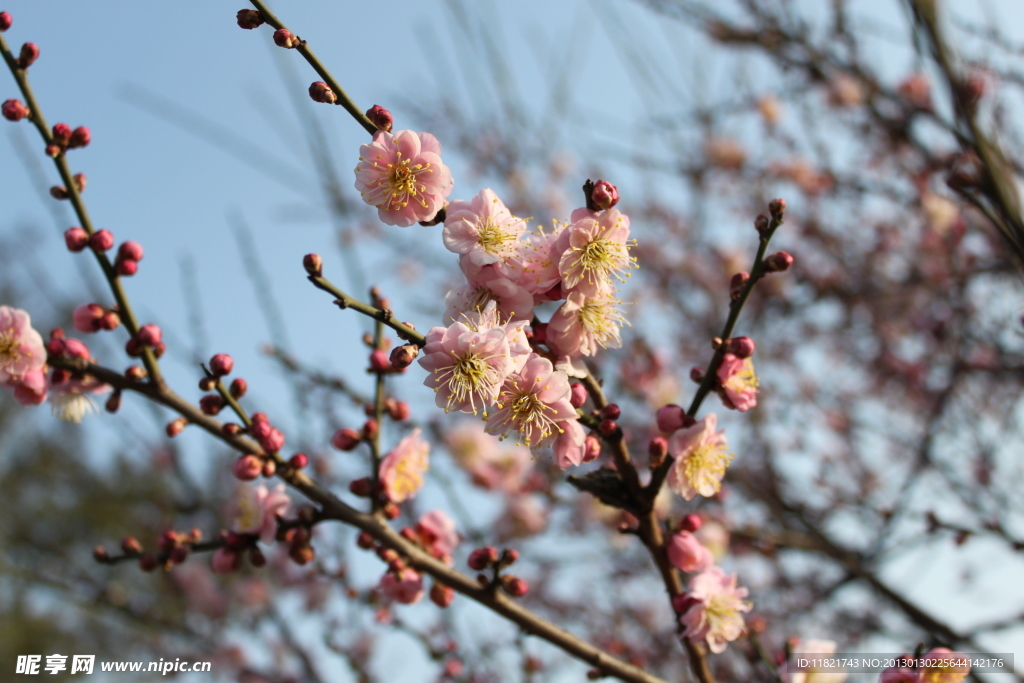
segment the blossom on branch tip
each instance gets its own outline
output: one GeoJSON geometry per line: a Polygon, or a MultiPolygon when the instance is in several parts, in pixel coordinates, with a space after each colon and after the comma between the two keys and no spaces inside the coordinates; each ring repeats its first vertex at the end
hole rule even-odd
{"type": "Polygon", "coordinates": [[[373,137],[372,143],[360,147],[360,161],[355,170],[356,179],[355,186],[366,203],[376,207],[381,221],[388,225],[407,227],[417,222],[431,219],[441,209],[454,184],[450,170],[441,161],[441,145],[433,135],[406,130],[390,133],[380,129],[373,137]]]}
{"type": "Polygon", "coordinates": [[[273,39],[276,45],[283,48],[292,49],[299,46],[302,42],[300,38],[296,36],[286,29],[278,29],[273,35],[273,39]]]}
{"type": "Polygon", "coordinates": [[[683,635],[695,642],[706,641],[710,650],[718,655],[725,650],[728,642],[738,639],[745,631],[743,612],[749,612],[753,606],[742,599],[748,596],[748,589],[737,586],[736,574],[728,575],[719,567],[711,568],[691,578],[686,596],[692,602],[679,619],[685,628],[683,635]]]}
{"type": "Polygon", "coordinates": [[[447,207],[442,236],[445,247],[450,251],[466,258],[474,265],[481,266],[493,263],[502,263],[519,254],[520,239],[527,229],[526,222],[513,215],[491,189],[484,189],[470,201],[458,200],[450,202],[447,207]]]}
{"type": "Polygon", "coordinates": [[[15,61],[20,69],[26,69],[34,63],[38,59],[40,52],[38,45],[34,43],[25,43],[22,47],[18,59],[15,61]]]}
{"type": "Polygon", "coordinates": [[[731,353],[726,353],[717,371],[717,377],[721,386],[720,393],[725,406],[742,412],[746,412],[757,405],[757,398],[759,381],[755,373],[752,361],[748,358],[741,358],[731,353]]]}
{"type": "Polygon", "coordinates": [[[0,32],[5,32],[11,27],[13,23],[13,19],[10,13],[5,11],[0,13],[0,32]]]}
{"type": "Polygon", "coordinates": [[[603,180],[598,180],[594,185],[591,195],[591,200],[594,206],[602,210],[606,210],[615,206],[619,201],[619,194],[615,185],[603,180]]]}
{"type": "Polygon", "coordinates": [[[321,103],[335,104],[338,98],[336,93],[323,81],[317,81],[310,85],[308,91],[310,97],[313,101],[321,103]]]}
{"type": "Polygon", "coordinates": [[[440,510],[434,510],[421,516],[413,530],[418,543],[434,556],[440,559],[446,559],[450,563],[450,557],[459,543],[459,536],[456,530],[455,522],[444,512],[440,510]]]}
{"type": "Polygon", "coordinates": [[[66,246],[70,252],[81,252],[89,245],[90,237],[88,233],[81,227],[71,227],[64,234],[66,246]]]}
{"type": "Polygon", "coordinates": [[[610,209],[594,217],[585,217],[575,222],[567,229],[568,245],[559,261],[559,271],[562,277],[563,289],[579,291],[589,296],[610,293],[613,288],[612,279],[624,282],[630,270],[636,267],[636,259],[629,256],[630,240],[629,219],[616,209],[610,209]]]}
{"type": "Polygon", "coordinates": [[[383,598],[388,602],[397,602],[403,604],[414,604],[422,598],[424,592],[422,575],[407,566],[398,570],[386,572],[381,579],[378,588],[383,598]]]}
{"type": "Polygon", "coordinates": [[[668,487],[686,500],[691,500],[698,494],[707,497],[720,491],[722,478],[734,455],[727,452],[727,443],[724,430],[716,432],[717,418],[716,414],[710,414],[690,427],[677,431],[669,441],[669,452],[675,459],[667,479],[668,487]]]}
{"type": "Polygon", "coordinates": [[[381,460],[378,477],[385,496],[393,503],[401,503],[414,496],[423,485],[424,475],[429,466],[429,443],[421,437],[421,428],[417,428],[399,442],[394,449],[381,460]]]}
{"type": "Polygon", "coordinates": [[[251,9],[242,9],[237,12],[236,17],[237,24],[241,29],[251,30],[256,28],[263,24],[265,20],[263,19],[262,15],[259,11],[251,9]]]}
{"type": "Polygon", "coordinates": [[[393,130],[393,117],[390,111],[379,105],[374,105],[365,112],[366,117],[382,131],[389,132],[393,130]]]}

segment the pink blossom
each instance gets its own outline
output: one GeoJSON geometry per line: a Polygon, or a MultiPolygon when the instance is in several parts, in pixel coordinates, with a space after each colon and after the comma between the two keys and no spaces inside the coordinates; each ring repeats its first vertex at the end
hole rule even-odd
{"type": "Polygon", "coordinates": [[[399,442],[393,450],[381,460],[379,472],[379,479],[388,499],[395,503],[401,503],[414,495],[423,485],[423,476],[429,465],[429,444],[421,437],[421,428],[417,428],[399,442]]]}
{"type": "Polygon", "coordinates": [[[703,546],[692,533],[685,531],[679,531],[671,536],[666,545],[666,551],[669,561],[678,569],[684,572],[701,572],[711,567],[714,563],[714,558],[710,550],[703,546]]]}
{"type": "Polygon", "coordinates": [[[38,405],[44,402],[47,397],[48,382],[45,368],[28,371],[17,380],[10,380],[6,385],[13,389],[15,399],[19,404],[27,406],[38,405]]]}
{"type": "Polygon", "coordinates": [[[445,224],[442,235],[445,247],[454,253],[465,256],[467,260],[478,266],[504,262],[519,253],[520,238],[526,230],[526,223],[513,215],[491,189],[484,189],[470,201],[456,200],[447,205],[445,224]]]}
{"type": "Polygon", "coordinates": [[[722,387],[721,391],[723,403],[729,408],[744,412],[756,406],[759,382],[755,374],[753,364],[750,358],[740,358],[730,353],[726,353],[717,372],[717,376],[722,387]]]}
{"type": "Polygon", "coordinates": [[[407,227],[417,222],[431,220],[443,206],[454,185],[450,170],[441,161],[441,147],[434,135],[404,130],[393,133],[383,131],[376,132],[371,143],[360,147],[360,162],[355,169],[356,179],[355,186],[365,202],[377,208],[380,220],[385,224],[407,227]]]}
{"type": "Polygon", "coordinates": [[[503,330],[509,345],[509,349],[512,366],[511,373],[521,370],[533,352],[525,329],[530,323],[526,320],[502,320],[495,301],[491,301],[481,310],[461,314],[459,321],[475,332],[482,333],[497,329],[503,330]]]}
{"type": "Polygon", "coordinates": [[[920,683],[961,683],[970,671],[969,659],[964,655],[941,647],[932,649],[923,655],[923,663],[919,670],[920,683]]]}
{"type": "Polygon", "coordinates": [[[589,296],[608,294],[613,290],[613,279],[624,282],[629,270],[636,267],[635,260],[629,256],[629,219],[616,209],[610,209],[594,217],[586,217],[576,221],[567,230],[568,244],[559,261],[559,271],[562,277],[563,289],[578,291],[589,296]]]}
{"type": "Polygon", "coordinates": [[[512,494],[521,492],[533,467],[533,458],[529,449],[518,446],[499,448],[499,441],[484,431],[484,425],[475,422],[446,431],[445,438],[448,449],[459,464],[469,472],[474,484],[489,490],[501,490],[512,494]]]}
{"type": "Polygon", "coordinates": [[[476,267],[464,260],[460,260],[460,266],[467,278],[467,283],[448,292],[445,297],[445,321],[453,321],[460,320],[462,314],[477,312],[485,309],[490,302],[495,302],[498,314],[501,318],[511,320],[531,320],[534,303],[533,295],[517,283],[515,275],[495,264],[476,267]]]}
{"type": "Polygon", "coordinates": [[[239,570],[241,566],[241,556],[235,551],[226,547],[221,547],[216,550],[211,560],[211,568],[214,573],[223,574],[232,573],[239,570]]]}
{"type": "Polygon", "coordinates": [[[231,516],[233,520],[232,529],[235,533],[257,535],[262,542],[267,543],[273,542],[277,529],[277,517],[282,517],[288,513],[291,502],[285,491],[284,485],[280,484],[271,490],[265,485],[261,484],[257,486],[239,486],[233,503],[231,516]]]}
{"type": "Polygon", "coordinates": [[[439,558],[449,558],[459,543],[459,536],[456,530],[455,523],[446,513],[440,510],[434,510],[421,516],[414,529],[421,544],[430,553],[439,558]]]}
{"type": "Polygon", "coordinates": [[[621,326],[629,324],[617,306],[621,302],[614,297],[607,295],[587,296],[577,290],[568,295],[564,304],[552,315],[548,328],[547,339],[552,348],[561,354],[572,356],[595,356],[599,348],[620,348],[622,344],[620,333],[621,326]]]}
{"type": "Polygon", "coordinates": [[[17,380],[30,371],[41,369],[45,363],[47,358],[45,345],[40,334],[31,327],[29,314],[22,310],[5,306],[0,306],[0,383],[6,383],[11,380],[17,380]]]}
{"type": "Polygon", "coordinates": [[[389,602],[398,602],[404,604],[413,604],[417,602],[423,597],[424,591],[422,576],[413,569],[406,567],[398,571],[388,571],[382,577],[378,587],[385,600],[389,602]]]}
{"type": "Polygon", "coordinates": [[[435,403],[447,412],[453,409],[474,414],[494,403],[503,383],[514,367],[509,342],[505,328],[495,328],[484,331],[476,331],[464,323],[456,322],[449,326],[432,328],[427,334],[420,365],[430,373],[424,381],[425,385],[435,389],[435,403]]]}
{"type": "Polygon", "coordinates": [[[527,362],[520,373],[511,375],[505,382],[497,400],[498,408],[491,417],[486,432],[506,438],[510,432],[518,432],[526,446],[534,448],[549,444],[565,430],[558,423],[576,419],[577,415],[570,401],[571,391],[567,375],[554,369],[551,362],[545,358],[537,356],[527,362]]]}
{"type": "Polygon", "coordinates": [[[75,329],[83,333],[92,333],[97,332],[100,328],[100,322],[106,312],[102,306],[94,303],[80,305],[75,309],[72,316],[75,329]]]}
{"type": "Polygon", "coordinates": [[[544,507],[535,496],[520,495],[508,498],[506,508],[498,523],[499,538],[506,539],[527,537],[542,532],[547,525],[548,514],[544,507]]]}
{"type": "Polygon", "coordinates": [[[559,262],[568,242],[566,230],[568,224],[561,222],[553,222],[552,232],[547,232],[540,226],[536,232],[528,233],[520,245],[519,267],[516,273],[516,280],[519,285],[535,296],[535,303],[558,300],[562,298],[560,283],[559,262]]]}
{"type": "Polygon", "coordinates": [[[555,462],[562,470],[566,469],[570,466],[577,466],[587,461],[587,437],[582,427],[576,419],[560,422],[557,426],[560,430],[553,443],[553,451],[555,462]]]}
{"type": "Polygon", "coordinates": [[[712,496],[720,490],[722,479],[733,455],[726,451],[727,445],[724,430],[716,432],[717,418],[715,414],[710,414],[688,428],[679,430],[669,440],[669,452],[675,459],[667,479],[668,487],[687,500],[691,500],[698,494],[705,496],[712,496]]]}
{"type": "Polygon", "coordinates": [[[748,589],[737,587],[736,574],[726,575],[721,568],[714,566],[692,578],[686,596],[694,602],[679,619],[685,628],[683,635],[696,642],[706,641],[710,650],[717,654],[725,650],[728,642],[738,639],[746,629],[742,613],[750,611],[753,605],[742,600],[748,596],[748,589]]]}

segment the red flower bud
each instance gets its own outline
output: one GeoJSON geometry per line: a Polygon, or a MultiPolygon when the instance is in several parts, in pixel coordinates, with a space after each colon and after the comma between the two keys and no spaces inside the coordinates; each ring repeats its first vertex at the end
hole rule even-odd
{"type": "Polygon", "coordinates": [[[152,555],[144,555],[140,558],[139,563],[140,569],[146,572],[151,572],[155,570],[158,565],[158,562],[156,557],[152,555]]]}
{"type": "Polygon", "coordinates": [[[755,218],[754,225],[755,228],[759,234],[762,234],[769,230],[770,226],[770,220],[766,215],[760,214],[755,218]]]}
{"type": "Polygon", "coordinates": [[[361,478],[350,482],[349,489],[352,494],[361,497],[368,497],[372,495],[373,487],[373,481],[369,478],[361,478]]]}
{"type": "Polygon", "coordinates": [[[392,405],[388,406],[388,413],[392,419],[398,422],[404,421],[408,419],[411,413],[411,410],[408,403],[395,400],[392,405]]]}
{"type": "Polygon", "coordinates": [[[99,324],[99,328],[109,331],[115,329],[120,325],[120,319],[118,313],[114,311],[106,311],[100,319],[99,324]]]}
{"type": "Polygon", "coordinates": [[[215,376],[220,377],[230,374],[233,368],[233,358],[227,354],[216,354],[209,361],[210,370],[215,376]]]}
{"type": "Polygon", "coordinates": [[[137,554],[142,552],[142,547],[138,540],[130,536],[126,536],[121,542],[121,548],[124,553],[129,554],[137,554]]]}
{"type": "Polygon", "coordinates": [[[203,413],[209,415],[216,415],[224,408],[224,400],[219,394],[207,394],[200,399],[200,407],[203,413]]]}
{"type": "Polygon", "coordinates": [[[82,252],[89,244],[90,238],[87,232],[82,227],[71,227],[64,234],[66,245],[69,251],[76,252],[82,252]]]}
{"type": "Polygon", "coordinates": [[[591,196],[592,203],[603,210],[609,209],[615,206],[619,201],[619,196],[616,186],[603,180],[598,180],[594,186],[591,196]]]}
{"type": "Polygon", "coordinates": [[[391,131],[393,127],[393,118],[391,113],[379,105],[375,105],[365,112],[368,119],[381,130],[386,131],[391,131]]]}
{"type": "Polygon", "coordinates": [[[773,218],[779,219],[784,213],[787,207],[786,200],[779,198],[775,198],[769,204],[769,210],[773,218]]]}
{"type": "Polygon", "coordinates": [[[621,410],[617,404],[612,403],[607,405],[600,410],[600,417],[604,419],[617,420],[621,415],[621,410]]]}
{"type": "Polygon", "coordinates": [[[580,408],[584,405],[588,398],[588,392],[582,383],[576,382],[571,384],[570,403],[575,408],[580,408]]]}
{"type": "Polygon", "coordinates": [[[138,342],[143,345],[153,347],[161,343],[162,339],[162,331],[156,324],[147,324],[142,326],[139,330],[137,337],[138,342]]]}
{"type": "Polygon", "coordinates": [[[601,452],[601,442],[597,437],[591,434],[586,437],[583,457],[582,461],[585,463],[591,462],[597,458],[601,452]]]}
{"type": "Polygon", "coordinates": [[[5,11],[6,12],[0,12],[0,32],[4,32],[8,30],[11,26],[13,22],[12,15],[5,11]]]}
{"type": "Polygon", "coordinates": [[[352,451],[360,444],[362,440],[360,436],[354,429],[348,428],[344,428],[336,431],[331,440],[331,444],[336,448],[343,451],[352,451]]]}
{"type": "Polygon", "coordinates": [[[668,452],[668,441],[663,437],[658,436],[651,439],[648,445],[648,452],[651,467],[657,467],[664,459],[668,452]]]}
{"type": "Polygon", "coordinates": [[[375,349],[370,355],[370,370],[377,372],[387,372],[393,369],[388,356],[383,350],[375,349]]]}
{"type": "Polygon", "coordinates": [[[144,253],[143,247],[137,242],[133,241],[124,241],[119,247],[117,257],[118,259],[127,260],[140,261],[143,259],[144,253]]]}
{"type": "Polygon", "coordinates": [[[181,417],[174,420],[166,425],[165,431],[168,437],[172,437],[176,436],[182,432],[187,424],[187,418],[181,417]]]}
{"type": "Polygon", "coordinates": [[[467,561],[469,567],[476,571],[481,571],[497,563],[499,559],[499,554],[496,548],[490,546],[474,549],[470,554],[467,561]]]}
{"type": "Polygon", "coordinates": [[[396,368],[406,368],[415,360],[419,353],[419,347],[414,344],[406,344],[395,347],[392,351],[389,359],[390,365],[396,368]]]}
{"type": "Polygon", "coordinates": [[[52,136],[55,143],[65,148],[69,144],[72,134],[72,129],[68,124],[62,123],[58,123],[53,126],[52,131],[52,136]]]}
{"type": "Polygon", "coordinates": [[[731,353],[739,358],[748,358],[752,356],[755,350],[755,342],[748,336],[742,336],[729,339],[726,343],[726,352],[731,353]]]}
{"type": "Polygon", "coordinates": [[[273,477],[276,473],[276,461],[271,459],[264,460],[262,471],[262,475],[267,478],[273,477]]]}
{"type": "Polygon", "coordinates": [[[300,452],[295,454],[289,459],[288,464],[295,469],[304,469],[308,464],[308,456],[305,454],[300,452]]]}
{"type": "Polygon", "coordinates": [[[676,431],[682,427],[685,415],[685,411],[679,406],[675,404],[669,404],[657,410],[656,419],[659,431],[666,433],[671,433],[676,431]]]}
{"type": "Polygon", "coordinates": [[[365,422],[361,432],[363,439],[368,440],[375,438],[379,432],[379,423],[374,419],[369,419],[365,422]]]}
{"type": "Polygon", "coordinates": [[[358,547],[367,550],[373,548],[375,544],[373,537],[369,534],[365,532],[360,532],[357,536],[356,542],[358,547]]]}
{"type": "Polygon", "coordinates": [[[299,38],[286,29],[280,29],[274,32],[273,38],[276,45],[283,48],[292,49],[298,46],[302,42],[299,38]]]}
{"type": "Polygon", "coordinates": [[[79,193],[82,193],[86,187],[87,183],[87,179],[85,175],[81,173],[73,175],[73,179],[74,185],[76,189],[79,193]]]}
{"type": "Polygon", "coordinates": [[[52,186],[49,191],[52,198],[59,200],[66,200],[69,196],[67,188],[63,186],[52,186]]]}
{"type": "Polygon", "coordinates": [[[22,120],[30,115],[30,111],[20,100],[10,99],[4,102],[0,107],[0,113],[6,119],[10,121],[15,122],[22,120]]]}
{"type": "Polygon", "coordinates": [[[731,277],[729,288],[730,286],[730,297],[734,300],[740,297],[745,286],[750,277],[748,272],[740,272],[731,277]]]}
{"type": "Polygon", "coordinates": [[[82,148],[88,146],[91,140],[91,133],[89,128],[82,126],[75,128],[70,137],[68,144],[68,148],[82,148]]]}
{"type": "Polygon", "coordinates": [[[122,394],[120,390],[114,390],[108,398],[104,406],[106,411],[113,414],[119,410],[122,398],[122,394]]]}
{"type": "Polygon", "coordinates": [[[303,259],[303,265],[308,274],[312,276],[318,277],[322,275],[323,259],[317,254],[311,253],[305,255],[303,259]]]}
{"type": "Polygon", "coordinates": [[[430,591],[430,600],[442,608],[447,608],[453,602],[455,595],[455,591],[449,587],[439,583],[434,583],[430,591]]]}
{"type": "Polygon", "coordinates": [[[238,479],[244,481],[250,481],[256,479],[261,474],[263,467],[263,461],[258,457],[251,454],[247,454],[238,458],[233,465],[232,470],[233,475],[238,479]]]}
{"type": "Polygon", "coordinates": [[[527,582],[519,577],[506,575],[500,578],[502,587],[507,593],[513,597],[521,597],[525,596],[529,589],[527,582]]]}
{"type": "Polygon", "coordinates": [[[264,23],[264,19],[259,11],[250,9],[242,9],[237,12],[236,17],[237,24],[241,29],[251,30],[256,28],[264,23]]]}
{"type": "Polygon", "coordinates": [[[604,436],[609,436],[615,433],[619,428],[616,420],[606,419],[600,422],[598,429],[604,436]]]}
{"type": "Polygon", "coordinates": [[[34,63],[38,59],[40,52],[38,45],[31,43],[26,43],[22,46],[17,63],[18,67],[22,69],[26,69],[34,63]]]}
{"type": "Polygon", "coordinates": [[[325,82],[318,81],[310,84],[308,91],[309,95],[313,101],[321,103],[335,104],[338,98],[336,94],[325,82]]]}
{"type": "Polygon", "coordinates": [[[764,261],[765,270],[767,273],[782,272],[786,271],[792,266],[794,259],[792,255],[784,251],[780,251],[766,257],[764,261]]]}
{"type": "Polygon", "coordinates": [[[680,527],[682,530],[690,532],[695,532],[701,528],[702,524],[701,518],[695,514],[689,514],[684,516],[681,522],[680,527]]]}
{"type": "Polygon", "coordinates": [[[93,550],[93,557],[95,561],[103,563],[107,562],[109,559],[109,554],[103,546],[96,546],[93,550]]]}
{"type": "Polygon", "coordinates": [[[115,261],[115,269],[118,275],[127,277],[134,276],[138,270],[138,262],[130,259],[125,259],[115,261]]]}
{"type": "Polygon", "coordinates": [[[230,384],[229,391],[232,396],[237,399],[243,397],[247,392],[247,382],[242,378],[237,378],[230,384]]]}
{"type": "Polygon", "coordinates": [[[89,239],[89,244],[95,251],[104,252],[112,248],[114,244],[114,237],[111,232],[104,229],[101,229],[92,235],[89,239]]]}

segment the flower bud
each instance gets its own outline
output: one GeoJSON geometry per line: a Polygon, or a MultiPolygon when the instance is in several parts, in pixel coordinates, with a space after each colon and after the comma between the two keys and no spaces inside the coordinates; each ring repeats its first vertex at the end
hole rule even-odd
{"type": "Polygon", "coordinates": [[[605,419],[598,424],[598,431],[605,436],[610,436],[616,433],[619,428],[617,423],[615,420],[605,419]]]}
{"type": "Polygon", "coordinates": [[[115,270],[118,274],[118,275],[127,277],[134,276],[138,270],[138,262],[131,259],[124,259],[115,261],[115,270]]]}
{"type": "Polygon", "coordinates": [[[51,197],[58,200],[66,200],[69,196],[67,188],[63,186],[52,186],[49,191],[51,197]]]}
{"type": "Polygon", "coordinates": [[[180,417],[167,424],[165,431],[168,437],[175,437],[183,431],[187,424],[187,419],[183,417],[180,417]]]}
{"type": "Polygon", "coordinates": [[[293,455],[288,462],[289,466],[296,469],[304,469],[309,463],[308,456],[304,453],[299,452],[293,455]]]}
{"type": "Polygon", "coordinates": [[[725,346],[726,353],[731,353],[737,357],[742,359],[751,357],[755,350],[755,342],[748,336],[742,336],[728,339],[725,346]]]}
{"type": "Polygon", "coordinates": [[[72,178],[76,189],[78,193],[82,193],[86,187],[87,183],[87,179],[85,175],[81,173],[75,174],[72,178]]]}
{"type": "Polygon", "coordinates": [[[156,346],[162,342],[162,331],[156,324],[146,324],[141,327],[138,332],[137,339],[141,345],[153,347],[156,346]]]}
{"type": "Polygon", "coordinates": [[[335,104],[338,98],[335,92],[323,81],[318,81],[310,84],[308,91],[309,95],[313,101],[321,103],[335,104]]]}
{"type": "Polygon", "coordinates": [[[365,532],[360,532],[357,536],[356,542],[357,546],[365,550],[373,548],[375,544],[374,538],[365,532]]]}
{"type": "Polygon", "coordinates": [[[232,470],[233,475],[238,479],[244,481],[249,481],[254,480],[261,474],[263,467],[263,461],[255,455],[247,454],[239,457],[233,465],[232,470]]]}
{"type": "Polygon", "coordinates": [[[251,419],[252,423],[249,429],[249,433],[258,440],[266,437],[273,428],[265,414],[261,412],[257,412],[252,415],[251,419]]]}
{"type": "Polygon", "coordinates": [[[11,14],[5,11],[6,12],[0,12],[0,32],[4,32],[8,30],[11,26],[13,22],[13,19],[11,14]]]}
{"type": "Polygon", "coordinates": [[[683,408],[675,404],[669,404],[664,406],[657,411],[656,418],[659,431],[670,434],[680,429],[683,425],[685,414],[683,408]]]}
{"type": "Polygon", "coordinates": [[[668,453],[668,441],[663,437],[658,436],[651,439],[648,445],[649,464],[651,468],[657,468],[664,460],[668,453]]]}
{"type": "Polygon", "coordinates": [[[82,126],[75,128],[70,137],[68,145],[69,148],[85,148],[91,141],[91,133],[89,128],[82,126]]]}
{"type": "Polygon", "coordinates": [[[104,252],[112,248],[114,244],[114,237],[111,232],[104,229],[101,229],[92,235],[89,239],[89,244],[95,251],[104,252]]]}
{"type": "Polygon", "coordinates": [[[468,557],[467,563],[470,568],[476,571],[481,571],[497,563],[499,556],[497,549],[491,546],[487,546],[473,550],[468,557]]]}
{"type": "Polygon", "coordinates": [[[120,408],[122,397],[122,392],[119,390],[114,390],[105,403],[105,410],[109,413],[116,413],[120,408]]]}
{"type": "Polygon", "coordinates": [[[217,377],[221,377],[230,374],[233,368],[233,358],[227,354],[215,354],[210,360],[209,364],[211,372],[217,377]]]}
{"type": "Polygon", "coordinates": [[[117,312],[113,311],[106,311],[99,322],[99,327],[104,330],[110,331],[116,329],[120,324],[120,318],[117,312]]]}
{"type": "Polygon", "coordinates": [[[224,408],[224,400],[219,394],[207,394],[200,399],[200,407],[203,413],[211,416],[216,415],[224,408]]]}
{"type": "Polygon", "coordinates": [[[787,270],[792,266],[794,259],[790,254],[784,251],[780,251],[770,255],[764,259],[765,272],[770,273],[779,272],[783,272],[787,270]]]}
{"type": "Polygon", "coordinates": [[[527,582],[519,577],[507,575],[501,578],[501,585],[505,592],[514,597],[521,597],[525,596],[529,589],[527,582]]]}
{"type": "Polygon", "coordinates": [[[66,148],[70,141],[73,132],[71,127],[67,124],[63,123],[58,123],[53,126],[52,131],[52,136],[54,143],[66,148]]]}
{"type": "Polygon", "coordinates": [[[258,546],[254,545],[249,548],[249,559],[251,564],[255,567],[264,567],[267,561],[265,556],[258,546]]]}
{"type": "Polygon", "coordinates": [[[603,180],[598,180],[594,186],[591,196],[593,204],[603,210],[609,209],[615,206],[619,201],[619,195],[615,186],[603,180]]]}
{"type": "Polygon", "coordinates": [[[105,313],[103,307],[94,303],[90,303],[81,305],[74,310],[72,316],[74,326],[77,331],[88,334],[97,332],[100,328],[100,321],[105,313]]]}
{"type": "MultiPolygon", "coordinates": [[[[93,556],[94,560],[101,563],[106,563],[109,559],[109,554],[106,549],[102,546],[96,546],[93,550],[93,556]]],[[[1,16],[6,13],[0,13],[0,17],[1,16]]]]}
{"type": "Polygon", "coordinates": [[[251,9],[242,9],[237,12],[236,17],[237,24],[241,29],[251,30],[256,28],[264,23],[264,19],[259,11],[251,9]]]}
{"type": "Polygon", "coordinates": [[[229,389],[230,394],[236,399],[241,398],[247,393],[247,383],[245,379],[241,378],[237,378],[231,382],[229,389]]]}
{"type": "Polygon", "coordinates": [[[699,384],[703,382],[705,376],[705,372],[703,367],[698,366],[693,366],[690,371],[689,376],[691,380],[695,383],[699,384]]]}
{"type": "Polygon", "coordinates": [[[370,440],[376,437],[379,432],[379,424],[376,420],[371,418],[365,422],[361,431],[361,437],[365,440],[370,440]]]}
{"type": "Polygon", "coordinates": [[[601,454],[601,442],[597,437],[591,434],[586,437],[584,447],[584,452],[582,460],[583,463],[589,463],[596,459],[601,454]]]}
{"type": "Polygon", "coordinates": [[[581,408],[586,402],[588,398],[588,392],[582,383],[576,382],[571,384],[570,403],[575,408],[581,408]]]}
{"type": "Polygon", "coordinates": [[[298,46],[302,42],[299,38],[286,29],[280,29],[274,32],[273,38],[276,45],[283,48],[292,49],[298,46]]]}
{"type": "Polygon", "coordinates": [[[40,52],[39,46],[34,43],[26,43],[22,46],[17,63],[18,67],[22,69],[26,69],[34,63],[38,59],[40,52]]]}
{"type": "Polygon", "coordinates": [[[739,298],[750,277],[748,272],[740,272],[731,277],[729,288],[730,286],[730,298],[734,300],[739,298]]]}
{"type": "Polygon", "coordinates": [[[285,437],[279,429],[275,428],[271,428],[268,433],[261,437],[259,441],[262,447],[269,453],[275,453],[279,451],[283,448],[285,441],[285,437]]]}
{"type": "Polygon", "coordinates": [[[429,595],[432,602],[442,608],[447,608],[453,602],[455,595],[455,591],[451,588],[442,584],[434,582],[429,595]]]}
{"type": "Polygon", "coordinates": [[[121,542],[121,548],[124,553],[132,555],[137,554],[142,552],[142,547],[138,540],[130,536],[125,536],[121,542]]]}
{"type": "Polygon", "coordinates": [[[44,152],[47,156],[51,158],[55,158],[59,156],[63,150],[59,145],[51,144],[45,147],[44,152]]]}
{"type": "Polygon", "coordinates": [[[226,423],[221,426],[221,433],[226,436],[235,436],[242,433],[244,430],[242,426],[236,423],[226,423]]]}
{"type": "Polygon", "coordinates": [[[388,413],[393,420],[397,422],[401,422],[407,420],[411,414],[411,410],[409,404],[403,401],[399,401],[395,400],[392,405],[387,407],[388,413]]]}
{"type": "Polygon", "coordinates": [[[787,207],[785,199],[775,198],[769,204],[769,210],[773,218],[778,220],[782,217],[787,207]]]}
{"type": "Polygon", "coordinates": [[[68,250],[76,253],[84,250],[89,244],[90,238],[87,232],[82,227],[71,227],[64,234],[65,242],[68,250]]]}
{"type": "Polygon", "coordinates": [[[373,492],[373,481],[369,478],[361,478],[351,481],[349,484],[349,491],[354,495],[361,497],[370,497],[373,492]]]}
{"type": "Polygon", "coordinates": [[[382,506],[382,511],[386,519],[393,520],[400,516],[401,512],[400,507],[392,501],[388,501],[382,506]]]}
{"type": "Polygon", "coordinates": [[[383,350],[375,349],[370,355],[370,369],[375,372],[387,372],[393,369],[388,356],[383,350]]]}
{"type": "Polygon", "coordinates": [[[323,259],[317,253],[308,253],[303,258],[303,267],[310,276],[319,277],[322,275],[323,259]]]}
{"type": "Polygon", "coordinates": [[[137,242],[133,241],[124,241],[119,247],[117,257],[120,260],[142,261],[144,254],[143,247],[137,242]]]}
{"type": "Polygon", "coordinates": [[[6,119],[10,121],[15,122],[22,120],[30,115],[30,111],[20,100],[14,99],[8,99],[0,107],[0,113],[6,119]]]}
{"type": "Polygon", "coordinates": [[[369,120],[381,130],[387,132],[392,130],[393,126],[393,118],[391,113],[379,105],[374,105],[364,113],[369,120]]]}
{"type": "Polygon", "coordinates": [[[754,223],[755,228],[759,234],[763,234],[770,229],[770,220],[767,216],[760,214],[755,218],[754,223]]]}
{"type": "Polygon", "coordinates": [[[262,474],[264,477],[269,478],[273,477],[276,473],[277,468],[276,461],[272,459],[266,459],[263,463],[262,474]]]}
{"type": "Polygon", "coordinates": [[[419,353],[419,347],[414,344],[406,344],[395,347],[391,352],[389,360],[391,365],[395,368],[406,368],[415,360],[419,353]]]}
{"type": "Polygon", "coordinates": [[[699,515],[695,514],[688,514],[681,519],[680,529],[690,532],[695,532],[700,529],[702,525],[702,521],[699,515]]]}
{"type": "Polygon", "coordinates": [[[135,365],[134,365],[127,368],[124,374],[128,378],[137,381],[145,378],[148,374],[145,368],[135,365]]]}
{"type": "Polygon", "coordinates": [[[617,404],[612,403],[607,405],[600,410],[600,417],[604,419],[617,420],[621,415],[621,410],[617,404]]]}

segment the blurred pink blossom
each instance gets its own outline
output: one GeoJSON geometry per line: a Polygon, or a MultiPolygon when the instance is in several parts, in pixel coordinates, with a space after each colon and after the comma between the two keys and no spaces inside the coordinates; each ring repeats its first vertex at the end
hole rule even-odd
{"type": "Polygon", "coordinates": [[[424,474],[429,466],[429,443],[422,438],[422,429],[416,428],[399,442],[394,449],[383,458],[380,465],[379,478],[385,494],[391,502],[400,503],[415,495],[422,486],[424,474]]]}

